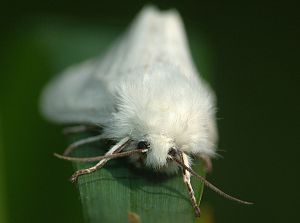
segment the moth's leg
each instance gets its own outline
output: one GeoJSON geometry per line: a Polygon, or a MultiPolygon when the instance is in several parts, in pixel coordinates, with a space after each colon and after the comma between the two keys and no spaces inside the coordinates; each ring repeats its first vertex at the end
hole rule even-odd
{"type": "Polygon", "coordinates": [[[96,130],[99,129],[99,126],[93,125],[78,125],[76,126],[72,126],[64,128],[62,132],[63,132],[64,135],[73,134],[84,132],[92,130],[96,130]]]}
{"type": "MultiPolygon", "coordinates": [[[[89,168],[76,171],[71,177],[71,182],[75,183],[79,176],[86,174],[88,174],[94,172],[99,169],[103,167],[110,159],[104,159],[100,161],[95,165],[89,168]]],[[[118,153],[123,150],[124,147],[129,143],[130,139],[127,137],[123,139],[118,143],[111,148],[105,155],[109,155],[113,154],[118,153]]]]}
{"type": "Polygon", "coordinates": [[[212,164],[211,158],[207,155],[198,155],[197,157],[203,162],[204,166],[205,172],[208,173],[212,172],[213,165],[212,164]]]}
{"type": "MultiPolygon", "coordinates": [[[[193,207],[195,211],[195,215],[198,217],[200,217],[200,208],[198,207],[194,192],[194,191],[192,187],[190,178],[191,176],[190,172],[186,171],[188,170],[183,169],[183,179],[185,184],[186,184],[190,197],[191,202],[193,207]]],[[[185,153],[181,153],[181,159],[184,164],[189,167],[190,167],[190,164],[189,164],[187,155],[185,153]]]]}
{"type": "Polygon", "coordinates": [[[91,143],[96,142],[104,138],[103,137],[102,135],[97,135],[95,136],[89,137],[75,142],[69,145],[65,150],[63,154],[66,156],[70,154],[72,151],[80,146],[91,143]]]}
{"type": "Polygon", "coordinates": [[[75,183],[80,175],[88,174],[94,172],[99,169],[103,167],[109,159],[104,159],[100,161],[99,161],[96,165],[89,168],[76,171],[71,177],[71,182],[74,183],[75,183]]]}

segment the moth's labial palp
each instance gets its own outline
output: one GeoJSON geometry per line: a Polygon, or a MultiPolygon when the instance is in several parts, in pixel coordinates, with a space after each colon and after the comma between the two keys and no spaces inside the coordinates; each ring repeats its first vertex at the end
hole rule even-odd
{"type": "Polygon", "coordinates": [[[168,153],[170,156],[175,157],[178,155],[178,151],[174,148],[173,147],[171,148],[170,149],[168,153]]]}
{"type": "Polygon", "coordinates": [[[141,149],[142,150],[151,148],[150,147],[150,143],[146,141],[140,141],[139,143],[138,141],[137,148],[137,149],[141,149]]]}

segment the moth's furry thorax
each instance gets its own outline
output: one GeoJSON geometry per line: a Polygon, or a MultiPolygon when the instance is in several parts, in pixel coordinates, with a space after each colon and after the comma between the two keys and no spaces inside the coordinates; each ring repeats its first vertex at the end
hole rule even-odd
{"type": "Polygon", "coordinates": [[[155,168],[166,165],[167,156],[168,152],[171,147],[175,147],[189,154],[201,154],[214,155],[214,145],[216,139],[212,122],[214,118],[213,98],[206,86],[197,79],[192,80],[180,73],[181,71],[175,66],[168,65],[164,64],[163,66],[150,67],[142,73],[136,72],[120,82],[115,91],[116,108],[109,121],[104,129],[106,136],[110,138],[119,139],[129,135],[135,141],[147,140],[150,144],[151,149],[145,161],[146,166],[155,168]]]}

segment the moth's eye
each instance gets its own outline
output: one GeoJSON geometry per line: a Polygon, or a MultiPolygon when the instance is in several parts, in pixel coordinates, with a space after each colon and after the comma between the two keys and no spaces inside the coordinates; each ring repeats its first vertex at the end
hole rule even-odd
{"type": "Polygon", "coordinates": [[[146,141],[140,141],[139,143],[138,141],[137,148],[142,150],[143,149],[149,149],[150,145],[150,143],[146,141]]]}
{"type": "Polygon", "coordinates": [[[174,148],[170,148],[169,152],[167,153],[170,155],[174,157],[177,156],[178,153],[176,149],[174,148]]]}

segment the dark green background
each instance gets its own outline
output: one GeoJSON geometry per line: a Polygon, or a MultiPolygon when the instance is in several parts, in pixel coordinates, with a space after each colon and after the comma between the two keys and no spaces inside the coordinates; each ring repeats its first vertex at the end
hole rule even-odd
{"type": "MultiPolygon", "coordinates": [[[[157,1],[162,8],[175,7],[180,11],[192,40],[193,52],[200,71],[204,74],[210,76],[218,99],[218,121],[220,136],[219,153],[224,157],[214,161],[214,172],[208,177],[225,191],[255,202],[255,206],[247,207],[225,200],[206,189],[203,202],[212,206],[216,222],[294,222],[299,219],[299,154],[299,102],[296,79],[299,75],[299,54],[297,46],[299,39],[299,19],[296,5],[290,2],[240,1],[157,1]]],[[[0,9],[1,20],[0,53],[0,216],[0,222],[82,222],[81,210],[76,190],[67,180],[72,171],[71,165],[53,158],[51,154],[55,151],[62,151],[66,143],[60,132],[60,127],[48,123],[39,116],[37,105],[42,86],[56,73],[68,65],[98,54],[103,48],[103,43],[108,43],[124,30],[126,26],[143,5],[144,1],[111,1],[107,2],[95,1],[28,1],[3,2],[0,9]]]]}

